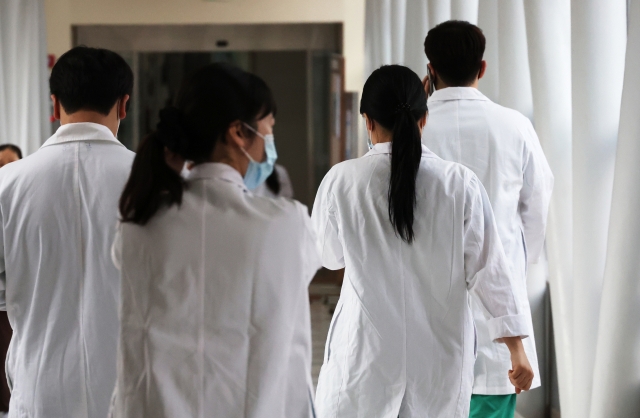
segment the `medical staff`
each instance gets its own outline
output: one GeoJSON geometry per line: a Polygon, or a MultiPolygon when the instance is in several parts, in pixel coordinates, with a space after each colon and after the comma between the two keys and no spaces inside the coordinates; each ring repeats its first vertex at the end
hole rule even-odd
{"type": "Polygon", "coordinates": [[[175,106],[162,110],[157,130],[142,142],[120,202],[122,221],[113,248],[114,260],[122,272],[118,375],[111,417],[220,417],[313,417],[309,296],[308,285],[321,264],[307,208],[291,199],[258,197],[251,192],[271,174],[277,156],[273,133],[275,105],[269,88],[260,78],[224,64],[212,64],[196,72],[180,89],[175,106]],[[186,160],[194,163],[185,182],[179,174],[186,160]]]}
{"type": "Polygon", "coordinates": [[[9,417],[49,418],[54,417],[89,418],[106,416],[116,376],[115,370],[118,328],[117,309],[119,290],[119,274],[109,257],[117,219],[117,202],[131,167],[133,156],[116,138],[120,120],[126,116],[127,105],[133,86],[133,74],[126,62],[115,52],[78,46],[62,55],[52,70],[49,82],[55,117],[60,120],[61,126],[36,153],[0,169],[0,309],[6,310],[14,332],[6,362],[8,383],[12,390],[9,417]]]}
{"type": "Polygon", "coordinates": [[[340,299],[329,330],[316,398],[319,418],[338,417],[415,418],[431,417],[466,418],[469,412],[476,340],[472,315],[468,305],[468,291],[476,290],[490,319],[492,340],[505,345],[511,353],[512,371],[504,374],[518,390],[527,390],[534,376],[520,341],[530,333],[528,318],[517,299],[487,196],[477,177],[462,165],[442,160],[421,144],[421,133],[427,117],[426,95],[419,77],[405,66],[384,66],[372,73],[363,89],[360,111],[365,116],[371,149],[364,157],[335,165],[322,181],[313,209],[312,219],[319,238],[323,265],[330,269],[346,268],[340,299]]]}
{"type": "MultiPolygon", "coordinates": [[[[479,79],[485,74],[486,64],[483,58],[486,40],[481,30],[468,22],[450,21],[437,26],[429,32],[424,43],[433,94],[429,98],[429,120],[423,132],[423,143],[437,155],[446,160],[460,163],[473,171],[478,177],[485,188],[494,211],[498,233],[504,248],[510,273],[515,279],[517,294],[526,311],[530,332],[524,343],[525,350],[535,373],[532,389],[540,386],[537,357],[526,287],[527,264],[537,262],[543,252],[547,215],[553,184],[553,177],[531,122],[519,112],[493,103],[477,89],[479,79]]],[[[512,418],[515,412],[516,398],[515,392],[506,375],[511,366],[509,353],[503,344],[496,344],[491,337],[489,316],[481,304],[478,293],[474,293],[471,303],[478,332],[479,349],[475,369],[475,378],[471,408],[471,418],[512,418]]]]}

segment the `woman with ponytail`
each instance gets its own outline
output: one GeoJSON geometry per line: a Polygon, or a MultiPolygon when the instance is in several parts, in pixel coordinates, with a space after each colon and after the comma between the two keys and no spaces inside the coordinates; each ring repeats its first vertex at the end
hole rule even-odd
{"type": "Polygon", "coordinates": [[[131,418],[220,417],[313,417],[308,285],[320,265],[307,208],[289,199],[259,197],[250,192],[270,175],[277,156],[273,136],[275,106],[270,90],[260,78],[227,65],[215,64],[199,69],[182,87],[173,106],[162,110],[157,130],[142,141],[120,201],[121,220],[113,249],[113,257],[122,274],[120,329],[116,386],[110,416],[131,418]],[[194,164],[186,179],[179,174],[186,160],[194,164]]]}
{"type": "Polygon", "coordinates": [[[363,417],[392,418],[443,417],[468,418],[474,373],[475,335],[472,315],[467,302],[469,291],[477,292],[489,317],[496,350],[510,350],[513,368],[509,376],[517,391],[528,389],[534,376],[520,341],[530,333],[528,317],[518,300],[486,193],[475,175],[463,166],[440,159],[421,144],[421,133],[427,119],[426,95],[419,77],[406,67],[394,65],[378,68],[366,81],[362,94],[360,110],[366,120],[370,150],[364,157],[335,165],[323,180],[315,201],[312,217],[322,251],[322,264],[329,269],[346,269],[340,298],[329,331],[316,396],[318,418],[363,417]]]}

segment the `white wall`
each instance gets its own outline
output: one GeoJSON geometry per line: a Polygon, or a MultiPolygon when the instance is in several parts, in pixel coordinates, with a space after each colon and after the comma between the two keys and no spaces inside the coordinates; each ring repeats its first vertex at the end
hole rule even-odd
{"type": "Polygon", "coordinates": [[[364,81],[364,34],[365,0],[225,0],[221,1],[187,0],[45,0],[49,52],[59,56],[72,46],[71,26],[75,25],[88,24],[210,24],[275,23],[307,23],[340,22],[344,25],[343,51],[346,58],[346,89],[360,91],[364,81]]]}

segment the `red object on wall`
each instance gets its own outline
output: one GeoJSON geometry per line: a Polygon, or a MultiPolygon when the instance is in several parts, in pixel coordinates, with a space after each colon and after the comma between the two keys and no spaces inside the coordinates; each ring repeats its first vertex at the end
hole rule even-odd
{"type": "Polygon", "coordinates": [[[48,57],[48,68],[51,69],[54,65],[56,61],[56,58],[54,54],[48,54],[47,59],[48,57]]]}

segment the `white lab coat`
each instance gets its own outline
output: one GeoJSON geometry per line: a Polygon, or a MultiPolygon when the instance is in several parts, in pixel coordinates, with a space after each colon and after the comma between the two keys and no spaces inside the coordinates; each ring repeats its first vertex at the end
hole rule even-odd
{"type": "MultiPolygon", "coordinates": [[[[468,87],[438,89],[428,100],[429,112],[427,124],[423,132],[423,143],[437,155],[446,160],[460,163],[471,169],[478,177],[487,191],[494,212],[498,230],[511,272],[518,285],[518,294],[530,317],[530,311],[526,288],[526,264],[537,262],[543,250],[548,209],[553,185],[553,177],[535,132],[529,120],[517,111],[500,106],[492,102],[476,89],[468,87]]],[[[478,297],[473,297],[472,304],[479,340],[479,350],[475,368],[474,393],[493,395],[514,393],[514,388],[508,380],[507,372],[511,367],[509,350],[502,344],[496,344],[490,339],[487,328],[487,314],[479,303],[478,297]]],[[[535,375],[532,388],[540,386],[540,377],[533,333],[523,343],[535,375]]]]}
{"type": "Polygon", "coordinates": [[[114,246],[114,262],[120,266],[122,279],[121,334],[118,355],[118,375],[111,415],[118,418],[233,417],[312,417],[311,342],[308,285],[321,264],[307,209],[302,204],[282,198],[274,199],[255,196],[245,188],[241,175],[229,165],[207,162],[191,169],[181,205],[161,210],[145,227],[127,223],[120,225],[114,246]]]}
{"type": "Polygon", "coordinates": [[[369,417],[384,418],[467,417],[472,389],[475,339],[472,315],[468,303],[468,289],[475,289],[481,294],[485,308],[494,317],[489,321],[492,339],[513,336],[525,337],[530,333],[528,319],[517,302],[489,203],[481,184],[473,173],[461,165],[444,161],[424,147],[416,183],[415,241],[410,245],[403,242],[396,234],[389,220],[387,199],[390,171],[390,143],[381,143],[363,157],[341,163],[333,167],[323,180],[315,201],[312,217],[321,244],[323,266],[332,269],[346,268],[340,299],[330,326],[316,397],[318,418],[369,417]]]}
{"type": "Polygon", "coordinates": [[[0,309],[6,309],[14,332],[6,362],[7,377],[12,391],[9,416],[18,418],[90,418],[106,416],[116,376],[115,371],[118,327],[117,304],[119,289],[119,275],[110,258],[110,250],[115,231],[118,200],[129,173],[134,154],[126,149],[105,126],[91,123],[64,124],[34,155],[0,168],[0,244],[0,309]]]}
{"type": "Polygon", "coordinates": [[[265,182],[261,183],[257,188],[253,190],[254,195],[263,196],[274,198],[279,197],[294,198],[293,189],[289,175],[285,167],[277,163],[273,169],[277,171],[281,189],[277,195],[271,191],[265,182]]]}

